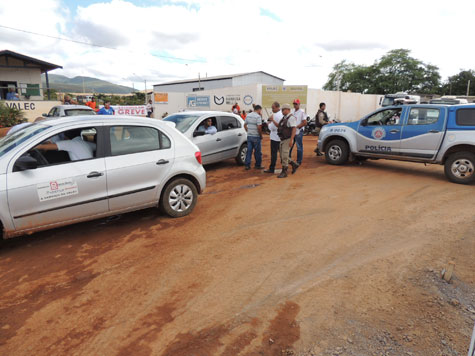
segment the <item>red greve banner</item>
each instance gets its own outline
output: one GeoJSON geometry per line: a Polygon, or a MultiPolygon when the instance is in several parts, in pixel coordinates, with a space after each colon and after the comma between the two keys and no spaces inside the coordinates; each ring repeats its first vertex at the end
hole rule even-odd
{"type": "Polygon", "coordinates": [[[115,115],[123,115],[142,116],[147,116],[147,112],[146,107],[145,105],[141,106],[111,106],[114,110],[115,111],[115,115]]]}

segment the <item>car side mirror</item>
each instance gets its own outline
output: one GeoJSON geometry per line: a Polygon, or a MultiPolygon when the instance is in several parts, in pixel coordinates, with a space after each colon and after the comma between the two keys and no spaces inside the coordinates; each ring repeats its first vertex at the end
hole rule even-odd
{"type": "Polygon", "coordinates": [[[363,119],[360,124],[362,125],[360,126],[367,126],[367,121],[368,123],[367,119],[363,119]]]}
{"type": "Polygon", "coordinates": [[[41,115],[44,117],[48,117],[48,114],[44,113],[41,115]]]}
{"type": "Polygon", "coordinates": [[[203,131],[196,131],[193,133],[193,137],[202,136],[204,136],[206,133],[203,131]]]}
{"type": "Polygon", "coordinates": [[[34,158],[30,156],[21,156],[16,162],[14,166],[13,171],[23,171],[27,170],[36,169],[38,168],[38,161],[34,158]]]}

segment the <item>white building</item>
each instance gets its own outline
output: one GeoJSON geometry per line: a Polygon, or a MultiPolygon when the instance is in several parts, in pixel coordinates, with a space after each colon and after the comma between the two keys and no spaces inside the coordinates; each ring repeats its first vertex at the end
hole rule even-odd
{"type": "Polygon", "coordinates": [[[17,93],[20,100],[43,100],[43,89],[41,86],[41,74],[46,73],[47,92],[49,97],[49,90],[48,71],[63,67],[7,50],[2,50],[0,53],[0,98],[5,100],[8,91],[11,87],[17,93]]]}
{"type": "Polygon", "coordinates": [[[175,92],[184,93],[209,90],[252,85],[256,84],[273,85],[283,85],[284,79],[275,76],[262,71],[253,72],[209,77],[208,77],[175,81],[154,85],[154,92],[164,92],[171,93],[175,92]]]}

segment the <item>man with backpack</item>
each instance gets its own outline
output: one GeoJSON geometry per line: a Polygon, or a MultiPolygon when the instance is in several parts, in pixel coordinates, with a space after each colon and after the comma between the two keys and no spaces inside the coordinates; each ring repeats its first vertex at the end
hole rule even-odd
{"type": "Polygon", "coordinates": [[[279,178],[283,178],[287,177],[287,172],[289,163],[292,167],[292,175],[296,172],[299,166],[299,165],[291,160],[289,156],[290,146],[294,140],[296,132],[297,121],[295,117],[291,114],[291,108],[289,104],[284,104],[282,106],[282,110],[283,118],[277,123],[271,116],[270,120],[273,124],[277,126],[278,130],[278,134],[280,139],[280,153],[282,165],[282,170],[278,177],[279,178]]]}

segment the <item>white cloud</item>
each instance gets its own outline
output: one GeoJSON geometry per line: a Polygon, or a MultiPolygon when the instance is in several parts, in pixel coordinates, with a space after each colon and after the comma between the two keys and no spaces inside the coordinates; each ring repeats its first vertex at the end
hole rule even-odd
{"type": "Polygon", "coordinates": [[[66,3],[57,0],[8,1],[0,3],[0,24],[55,36],[63,36],[117,49],[117,50],[88,46],[22,33],[0,28],[0,48],[9,49],[61,65],[65,68],[54,72],[70,76],[81,75],[93,76],[131,86],[131,80],[157,82],[197,76],[199,71],[202,75],[215,75],[262,70],[287,79],[287,84],[307,84],[312,87],[322,87],[334,64],[344,59],[368,65],[392,48],[409,48],[415,57],[440,67],[443,77],[454,74],[461,68],[474,68],[473,59],[474,52],[468,40],[475,11],[474,1],[454,1],[449,6],[444,1],[399,1],[395,4],[369,1],[308,2],[303,0],[286,1],[280,0],[244,1],[162,1],[160,5],[144,5],[145,1],[134,4],[132,0],[115,0],[87,5],[68,10],[66,3]],[[182,62],[159,57],[168,56],[189,59],[182,62]],[[263,8],[271,17],[262,14],[263,8]]]}

